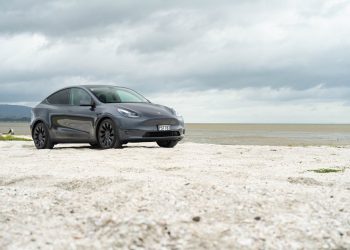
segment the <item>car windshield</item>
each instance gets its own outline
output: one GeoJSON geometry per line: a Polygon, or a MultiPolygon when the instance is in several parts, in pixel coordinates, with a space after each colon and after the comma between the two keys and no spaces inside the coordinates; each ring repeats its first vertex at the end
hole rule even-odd
{"type": "Polygon", "coordinates": [[[99,100],[100,101],[104,103],[145,103],[149,102],[148,100],[139,94],[129,89],[122,88],[116,87],[93,87],[89,89],[91,90],[91,91],[99,100]]]}

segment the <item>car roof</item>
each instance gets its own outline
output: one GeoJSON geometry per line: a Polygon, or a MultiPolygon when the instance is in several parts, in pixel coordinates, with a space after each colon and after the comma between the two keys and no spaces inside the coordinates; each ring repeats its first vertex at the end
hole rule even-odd
{"type": "Polygon", "coordinates": [[[73,85],[64,87],[53,92],[48,96],[43,100],[45,100],[52,95],[56,93],[65,89],[74,88],[82,88],[90,91],[90,88],[105,87],[114,87],[126,89],[130,89],[126,87],[124,87],[113,85],[98,85],[94,84],[96,85],[73,85]]]}
{"type": "Polygon", "coordinates": [[[80,85],[70,86],[67,88],[74,87],[79,87],[90,88],[105,87],[114,87],[123,88],[127,88],[125,87],[114,85],[98,85],[94,84],[96,85],[80,85]]]}
{"type": "Polygon", "coordinates": [[[83,88],[89,90],[92,88],[110,87],[114,87],[124,89],[128,89],[133,90],[127,87],[120,86],[114,85],[104,85],[100,84],[102,85],[92,84],[93,85],[86,84],[88,85],[75,85],[67,86],[59,90],[61,90],[71,88],[83,88]]]}
{"type": "MultiPolygon", "coordinates": [[[[86,85],[75,85],[67,86],[63,88],[59,89],[54,92],[53,92],[43,100],[43,102],[49,98],[51,96],[56,93],[65,89],[74,88],[82,88],[86,90],[91,92],[91,88],[106,87],[115,87],[123,89],[131,90],[142,96],[144,96],[135,91],[127,87],[125,87],[114,85],[100,85],[94,84],[90,85],[88,84],[86,85]]],[[[144,97],[147,101],[148,99],[144,97]]]]}

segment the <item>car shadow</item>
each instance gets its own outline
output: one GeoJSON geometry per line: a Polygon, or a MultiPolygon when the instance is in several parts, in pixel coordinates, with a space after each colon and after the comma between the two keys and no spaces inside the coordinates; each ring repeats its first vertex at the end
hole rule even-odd
{"type": "MultiPolygon", "coordinates": [[[[94,147],[86,145],[87,146],[62,146],[54,147],[53,150],[57,150],[72,149],[84,149],[101,150],[105,150],[97,147],[94,147]]],[[[116,148],[116,149],[133,148],[160,148],[157,146],[145,146],[141,145],[129,146],[124,145],[126,146],[122,146],[122,148],[116,148]]]]}
{"type": "Polygon", "coordinates": [[[58,147],[54,147],[53,150],[57,150],[72,149],[99,149],[94,147],[88,146],[62,146],[60,147],[59,145],[58,147]]]}
{"type": "Polygon", "coordinates": [[[121,148],[159,148],[161,147],[155,146],[124,146],[121,148]]]}

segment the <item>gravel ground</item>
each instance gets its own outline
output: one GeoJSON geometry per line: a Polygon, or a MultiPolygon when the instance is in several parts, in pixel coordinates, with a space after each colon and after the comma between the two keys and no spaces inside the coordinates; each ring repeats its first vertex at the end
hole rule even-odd
{"type": "Polygon", "coordinates": [[[155,143],[127,145],[124,149],[106,150],[91,149],[84,145],[70,145],[58,146],[51,150],[35,150],[31,142],[0,142],[0,249],[151,249],[350,249],[350,147],[288,147],[256,146],[230,146],[188,143],[179,144],[175,149],[158,148],[155,143]],[[334,168],[342,171],[333,173],[317,173],[310,171],[321,168],[334,168]]]}

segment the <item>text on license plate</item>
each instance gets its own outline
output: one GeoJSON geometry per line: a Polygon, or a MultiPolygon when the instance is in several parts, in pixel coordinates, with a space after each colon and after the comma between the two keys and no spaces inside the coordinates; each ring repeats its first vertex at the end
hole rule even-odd
{"type": "Polygon", "coordinates": [[[170,125],[158,125],[158,131],[166,131],[170,130],[170,125]]]}

